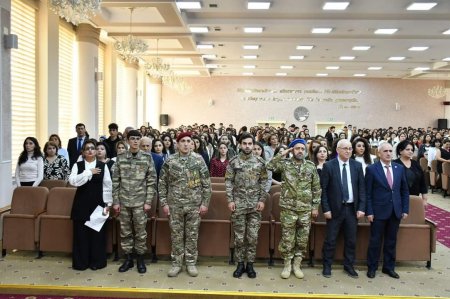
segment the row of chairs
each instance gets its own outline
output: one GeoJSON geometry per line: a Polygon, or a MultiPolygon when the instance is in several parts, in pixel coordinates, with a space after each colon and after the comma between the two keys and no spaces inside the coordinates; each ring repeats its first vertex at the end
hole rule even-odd
{"type": "MultiPolygon", "coordinates": [[[[2,254],[6,255],[6,250],[18,249],[23,250],[37,250],[40,257],[44,251],[54,252],[72,252],[72,235],[73,231],[70,213],[76,189],[68,187],[56,187],[49,190],[43,187],[18,187],[14,192],[10,212],[3,214],[3,231],[2,254]]],[[[227,257],[229,262],[233,264],[234,239],[228,204],[225,191],[219,191],[213,190],[208,212],[202,219],[199,234],[198,248],[200,256],[216,256],[227,257]]],[[[410,216],[402,222],[399,234],[397,260],[420,260],[431,261],[431,252],[435,252],[436,236],[435,224],[425,219],[424,209],[420,199],[412,197],[410,203],[410,216]]],[[[271,265],[275,258],[279,258],[278,244],[281,238],[281,227],[279,202],[280,198],[279,186],[274,186],[271,191],[262,215],[262,219],[257,248],[257,257],[267,259],[271,265]]],[[[155,197],[147,223],[147,230],[148,234],[147,243],[152,260],[156,262],[159,257],[169,255],[171,251],[170,232],[168,220],[155,197]]],[[[325,237],[326,225],[323,215],[319,213],[320,217],[312,223],[309,245],[306,255],[312,259],[320,259],[323,241],[325,237]]],[[[112,218],[107,223],[107,252],[114,252],[117,259],[121,252],[120,243],[120,223],[118,219],[112,218]]],[[[359,223],[357,251],[357,259],[365,259],[369,232],[369,224],[364,218],[359,223]]],[[[336,259],[343,259],[343,244],[341,236],[338,243],[336,259]]]]}
{"type": "Polygon", "coordinates": [[[440,175],[437,170],[437,160],[432,160],[430,169],[428,166],[428,161],[425,157],[421,157],[419,161],[421,168],[425,175],[425,179],[428,187],[430,185],[431,192],[434,193],[440,189],[444,198],[449,195],[450,189],[449,191],[450,163],[445,161],[442,165],[442,172],[440,175]]]}

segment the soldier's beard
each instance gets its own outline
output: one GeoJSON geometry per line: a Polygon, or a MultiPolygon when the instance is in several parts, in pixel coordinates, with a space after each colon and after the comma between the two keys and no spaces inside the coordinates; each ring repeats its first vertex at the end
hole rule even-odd
{"type": "Polygon", "coordinates": [[[293,156],[296,160],[300,161],[304,159],[304,155],[302,154],[298,154],[293,156]]]}
{"type": "Polygon", "coordinates": [[[252,154],[252,150],[250,149],[243,149],[242,151],[245,155],[249,155],[252,154]]]}

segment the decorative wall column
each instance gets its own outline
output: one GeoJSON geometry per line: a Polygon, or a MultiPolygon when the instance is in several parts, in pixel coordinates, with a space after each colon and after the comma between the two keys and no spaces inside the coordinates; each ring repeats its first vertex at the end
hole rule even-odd
{"type": "Polygon", "coordinates": [[[100,30],[88,24],[80,24],[77,28],[78,56],[78,102],[74,108],[76,112],[77,119],[75,119],[75,123],[84,123],[88,132],[92,138],[98,138],[98,84],[96,80],[96,73],[98,70],[98,50],[100,30]]]}
{"type": "Polygon", "coordinates": [[[152,78],[146,75],[146,85],[145,108],[145,120],[149,122],[150,126],[156,129],[160,130],[160,116],[161,112],[162,90],[162,83],[161,79],[152,78]]]}
{"type": "MultiPolygon", "coordinates": [[[[445,81],[445,92],[446,90],[445,102],[450,102],[450,83],[449,81],[445,81]]],[[[450,105],[444,105],[444,118],[448,120],[446,121],[449,122],[450,116],[450,105]]],[[[447,127],[450,127],[450,124],[448,123],[447,127]]]]}
{"type": "Polygon", "coordinates": [[[125,63],[125,67],[121,70],[118,62],[117,70],[119,73],[116,82],[116,99],[115,103],[116,107],[116,119],[119,126],[122,130],[131,125],[134,129],[138,126],[137,121],[137,85],[138,71],[139,67],[137,64],[133,64],[125,63]]]}

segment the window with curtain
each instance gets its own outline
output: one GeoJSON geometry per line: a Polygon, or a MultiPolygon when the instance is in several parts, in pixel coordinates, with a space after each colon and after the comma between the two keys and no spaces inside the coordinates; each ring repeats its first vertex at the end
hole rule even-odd
{"type": "MultiPolygon", "coordinates": [[[[107,132],[105,128],[104,119],[104,79],[97,81],[98,87],[98,129],[99,135],[104,135],[108,136],[107,132]]],[[[104,68],[105,50],[105,46],[104,44],[100,42],[99,44],[98,53],[98,72],[103,74],[103,79],[104,77],[104,68]]]]}
{"type": "Polygon", "coordinates": [[[14,173],[19,155],[23,149],[23,143],[25,138],[29,136],[36,137],[37,133],[37,87],[37,64],[36,37],[37,33],[36,18],[37,13],[36,8],[20,0],[11,0],[11,33],[18,35],[19,41],[19,49],[11,49],[11,69],[12,133],[12,169],[14,173]]]}
{"type": "Polygon", "coordinates": [[[59,133],[64,148],[66,145],[68,140],[74,133],[75,124],[73,120],[73,115],[76,111],[75,106],[74,81],[75,83],[75,65],[74,60],[76,57],[75,45],[76,47],[76,35],[72,26],[63,21],[60,21],[59,28],[59,94],[58,98],[59,112],[58,118],[59,126],[59,133]]]}

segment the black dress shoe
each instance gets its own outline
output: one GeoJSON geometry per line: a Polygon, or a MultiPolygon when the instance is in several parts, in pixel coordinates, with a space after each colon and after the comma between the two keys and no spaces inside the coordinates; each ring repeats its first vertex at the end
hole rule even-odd
{"type": "Polygon", "coordinates": [[[369,270],[367,273],[367,277],[372,279],[375,278],[376,272],[373,270],[369,270]]]}
{"type": "Polygon", "coordinates": [[[253,267],[253,263],[249,262],[248,261],[246,268],[247,276],[250,278],[256,278],[256,273],[253,267]]]}
{"type": "Polygon", "coordinates": [[[400,277],[394,270],[384,269],[383,267],[382,272],[382,273],[386,274],[392,278],[399,279],[400,277]]]}
{"type": "Polygon", "coordinates": [[[238,262],[237,268],[236,269],[233,273],[233,277],[238,278],[240,278],[242,275],[246,270],[244,264],[244,262],[238,262]]]}
{"type": "Polygon", "coordinates": [[[331,276],[331,268],[326,266],[323,267],[322,275],[327,278],[330,278],[331,276]]]}
{"type": "Polygon", "coordinates": [[[98,268],[95,266],[90,266],[90,268],[91,270],[96,271],[98,268]]]}
{"type": "Polygon", "coordinates": [[[354,278],[358,278],[358,274],[354,269],[353,267],[344,267],[344,272],[348,274],[350,277],[354,278]]]}

